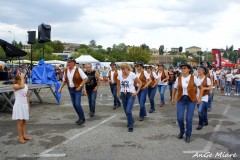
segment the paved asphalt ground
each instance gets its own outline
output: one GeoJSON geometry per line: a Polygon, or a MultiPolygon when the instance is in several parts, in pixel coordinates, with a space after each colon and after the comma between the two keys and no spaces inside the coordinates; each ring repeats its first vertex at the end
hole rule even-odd
{"type": "MultiPolygon", "coordinates": [[[[24,159],[29,160],[35,159],[46,160],[105,160],[171,160],[208,159],[240,159],[240,96],[236,97],[232,96],[220,96],[216,90],[213,105],[213,109],[209,114],[209,125],[198,131],[196,129],[198,121],[197,111],[195,112],[192,136],[190,144],[186,144],[184,140],[180,140],[176,138],[179,132],[179,128],[176,122],[176,107],[170,104],[168,89],[166,92],[166,106],[159,108],[159,93],[156,94],[156,112],[148,115],[146,119],[142,122],[138,121],[139,106],[137,98],[135,101],[134,110],[135,125],[134,132],[128,133],[126,119],[122,107],[112,111],[112,103],[113,99],[110,93],[109,86],[101,86],[98,92],[96,114],[93,119],[88,116],[87,96],[82,96],[82,104],[84,108],[86,116],[86,122],[82,127],[75,124],[77,117],[71,103],[67,89],[64,87],[61,104],[57,105],[55,100],[49,90],[45,89],[41,91],[41,95],[45,102],[43,105],[36,102],[33,96],[33,103],[31,106],[30,119],[27,123],[27,133],[35,139],[25,144],[19,144],[17,134],[16,122],[12,121],[10,112],[0,113],[0,160],[24,159]],[[235,154],[235,158],[227,158],[223,156],[227,154],[235,154]],[[196,154],[204,154],[206,158],[197,156],[196,154]]],[[[148,111],[150,106],[148,99],[146,105],[148,111]]]]}

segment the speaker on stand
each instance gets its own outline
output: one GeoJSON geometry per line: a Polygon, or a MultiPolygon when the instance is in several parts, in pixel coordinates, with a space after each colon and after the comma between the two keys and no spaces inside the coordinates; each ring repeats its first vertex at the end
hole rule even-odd
{"type": "Polygon", "coordinates": [[[43,23],[42,24],[38,26],[38,41],[39,43],[43,43],[43,58],[44,60],[44,51],[45,47],[44,45],[46,42],[50,42],[51,40],[51,26],[43,23]]]}

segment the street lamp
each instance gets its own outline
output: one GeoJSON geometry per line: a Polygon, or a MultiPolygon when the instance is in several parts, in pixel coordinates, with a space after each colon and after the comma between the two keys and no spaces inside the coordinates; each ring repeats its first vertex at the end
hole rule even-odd
{"type": "Polygon", "coordinates": [[[10,33],[14,35],[14,47],[16,43],[15,38],[15,33],[14,33],[10,31],[7,31],[10,33]]]}

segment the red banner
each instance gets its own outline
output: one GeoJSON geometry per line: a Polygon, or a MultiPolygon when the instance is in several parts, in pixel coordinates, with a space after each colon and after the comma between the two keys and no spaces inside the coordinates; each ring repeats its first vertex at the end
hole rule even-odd
{"type": "Polygon", "coordinates": [[[221,67],[221,52],[217,49],[212,49],[212,52],[214,59],[216,69],[217,67],[221,67]]]}

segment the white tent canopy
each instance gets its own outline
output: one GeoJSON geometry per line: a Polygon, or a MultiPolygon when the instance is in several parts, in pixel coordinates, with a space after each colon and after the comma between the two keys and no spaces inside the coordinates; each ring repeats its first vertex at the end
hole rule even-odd
{"type": "Polygon", "coordinates": [[[82,64],[91,63],[95,63],[100,62],[98,60],[89,55],[81,55],[81,56],[75,59],[77,63],[82,64]]]}
{"type": "Polygon", "coordinates": [[[44,63],[49,64],[62,64],[66,65],[67,63],[68,62],[57,60],[47,60],[49,61],[44,61],[44,63]]]}

